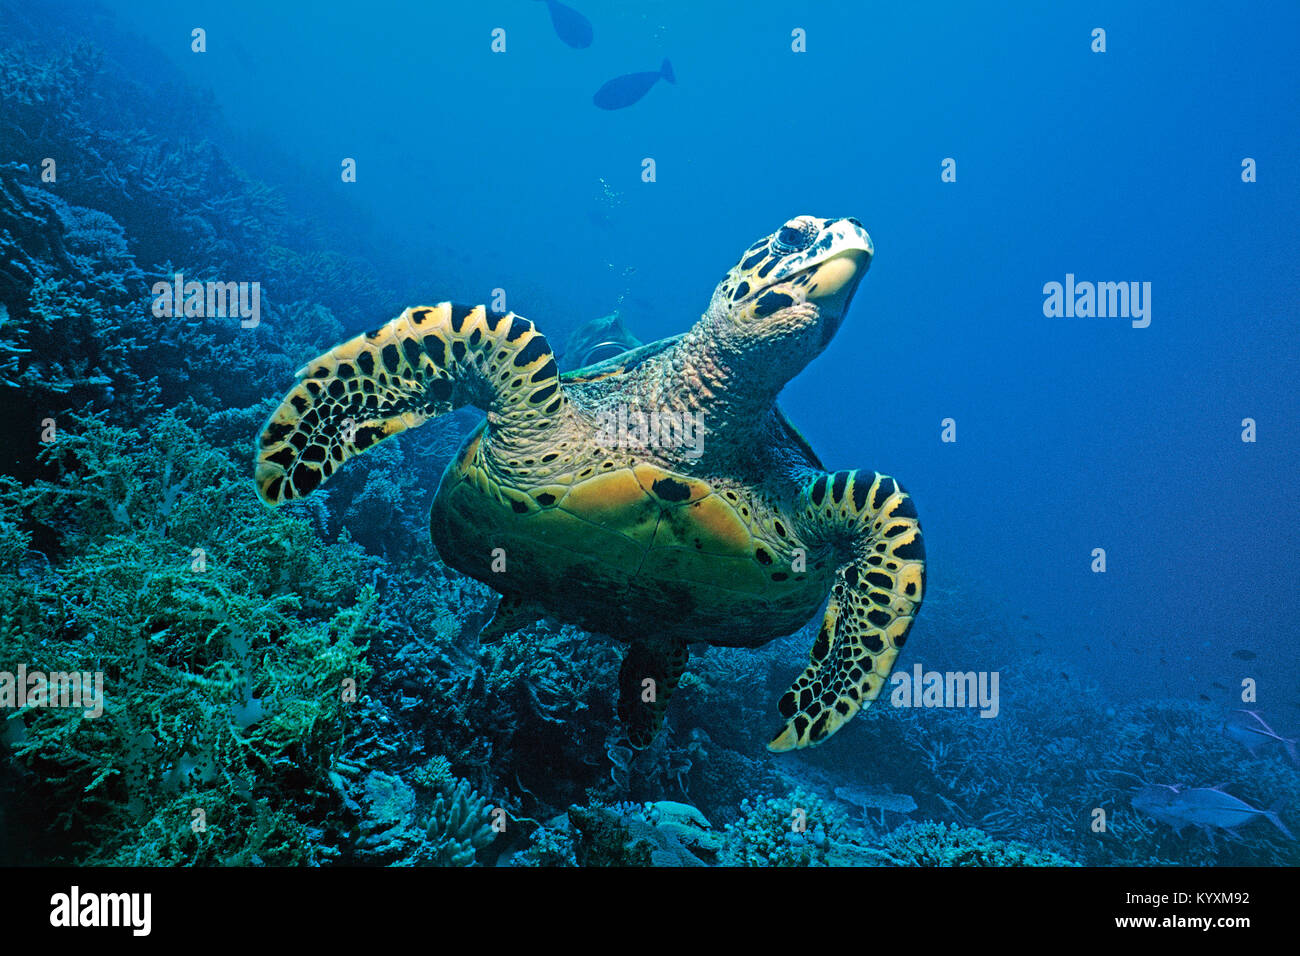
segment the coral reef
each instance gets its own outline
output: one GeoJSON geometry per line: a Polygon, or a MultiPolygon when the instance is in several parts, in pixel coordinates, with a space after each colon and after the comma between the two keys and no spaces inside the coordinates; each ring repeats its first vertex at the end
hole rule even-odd
{"type": "Polygon", "coordinates": [[[486,646],[477,640],[497,597],[442,564],[427,537],[427,513],[443,467],[479,419],[467,410],[381,445],[310,500],[271,512],[255,499],[246,464],[254,434],[297,367],[330,344],[406,305],[358,249],[352,232],[299,215],[284,194],[247,176],[223,153],[220,112],[162,65],[156,83],[137,82],[94,44],[41,40],[50,32],[19,5],[0,6],[0,314],[0,393],[7,401],[0,469],[0,674],[24,668],[103,675],[102,715],[31,705],[0,710],[0,853],[6,863],[118,864],[927,866],[931,865],[1300,864],[1299,846],[1265,823],[1212,839],[1194,829],[1179,833],[1131,807],[1139,784],[1220,785],[1300,829],[1300,772],[1273,753],[1246,754],[1219,733],[1223,712],[1198,701],[1113,700],[1067,674],[998,610],[934,581],[910,651],[932,663],[1003,672],[1001,715],[990,721],[965,710],[893,708],[883,699],[824,747],[796,759],[771,757],[762,747],[777,718],[773,706],[807,656],[808,632],[757,649],[698,649],[653,747],[634,752],[615,722],[613,698],[621,651],[614,642],[545,620],[486,646]],[[154,317],[150,289],[180,271],[190,278],[262,283],[262,321],[252,329],[222,317],[154,317]],[[78,175],[41,176],[46,156],[78,175]]]}

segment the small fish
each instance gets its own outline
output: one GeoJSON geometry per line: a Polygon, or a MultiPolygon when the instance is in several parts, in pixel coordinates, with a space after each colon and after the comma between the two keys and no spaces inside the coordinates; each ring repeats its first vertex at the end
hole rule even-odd
{"type": "Polygon", "coordinates": [[[599,109],[612,110],[625,108],[638,102],[661,78],[675,85],[675,75],[669,61],[664,58],[660,70],[627,74],[615,78],[605,83],[593,96],[593,102],[599,109]]]}
{"type": "Polygon", "coordinates": [[[875,810],[879,813],[882,826],[886,825],[886,811],[903,814],[910,814],[918,808],[913,797],[907,794],[897,794],[889,790],[850,786],[833,788],[836,798],[859,809],[864,819],[869,811],[875,810]]]}
{"type": "Polygon", "coordinates": [[[1236,713],[1246,715],[1246,718],[1230,718],[1224,723],[1223,732],[1225,736],[1243,745],[1253,756],[1262,747],[1274,742],[1281,744],[1286,751],[1293,764],[1300,766],[1300,759],[1297,758],[1296,739],[1283,737],[1275,732],[1257,712],[1239,708],[1236,713]]]}
{"type": "Polygon", "coordinates": [[[1228,687],[1216,681],[1212,682],[1212,686],[1217,689],[1226,691],[1228,687]]]}
{"type": "Polygon", "coordinates": [[[879,809],[902,813],[911,813],[918,808],[912,795],[895,793],[891,790],[850,786],[834,787],[834,794],[840,800],[863,809],[879,809]]]}
{"type": "Polygon", "coordinates": [[[1276,810],[1260,810],[1217,788],[1202,788],[1184,789],[1179,786],[1148,785],[1138,788],[1131,800],[1132,806],[1144,814],[1170,826],[1180,835],[1183,829],[1189,825],[1198,827],[1210,834],[1214,828],[1232,830],[1259,817],[1267,819],[1290,839],[1296,839],[1278,816],[1276,810]]]}
{"type": "Polygon", "coordinates": [[[589,47],[593,40],[593,28],[591,22],[582,14],[570,7],[555,0],[545,0],[557,36],[565,43],[574,49],[583,49],[589,47]]]}
{"type": "Polygon", "coordinates": [[[1232,652],[1232,657],[1243,661],[1252,661],[1256,659],[1256,654],[1248,650],[1240,649],[1232,652]]]}
{"type": "Polygon", "coordinates": [[[1208,702],[1212,699],[1207,695],[1203,693],[1198,695],[1200,700],[1208,702]]]}

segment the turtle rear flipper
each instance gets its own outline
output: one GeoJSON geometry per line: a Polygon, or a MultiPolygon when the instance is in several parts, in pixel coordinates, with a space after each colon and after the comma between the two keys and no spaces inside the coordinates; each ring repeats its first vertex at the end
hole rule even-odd
{"type": "Polygon", "coordinates": [[[823,622],[810,655],[810,663],[777,705],[787,723],[767,747],[776,753],[812,746],[824,741],[881,693],[922,601],[925,575],[924,551],[918,517],[910,497],[892,478],[869,471],[845,471],[820,475],[806,485],[796,506],[811,539],[849,539],[849,560],[839,568],[823,622]]]}
{"type": "Polygon", "coordinates": [[[346,461],[383,440],[461,406],[474,405],[486,410],[494,426],[524,431],[545,428],[565,403],[554,358],[546,338],[522,317],[489,313],[481,306],[441,305],[409,309],[382,327],[332,348],[297,372],[298,381],[261,430],[254,477],[261,499],[272,505],[310,494],[346,461]]]}
{"type": "Polygon", "coordinates": [[[689,650],[686,644],[675,641],[652,643],[638,641],[631,644],[620,669],[618,713],[633,748],[639,750],[648,747],[662,726],[669,701],[688,662],[689,650]]]}

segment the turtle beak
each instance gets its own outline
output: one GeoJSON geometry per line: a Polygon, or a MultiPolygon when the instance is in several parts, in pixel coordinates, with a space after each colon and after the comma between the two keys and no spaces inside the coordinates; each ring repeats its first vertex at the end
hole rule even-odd
{"type": "Polygon", "coordinates": [[[828,306],[840,305],[846,307],[870,265],[871,255],[866,249],[853,248],[837,254],[816,267],[809,285],[807,300],[816,304],[825,311],[828,306]]]}
{"type": "Polygon", "coordinates": [[[848,217],[829,224],[825,230],[834,237],[835,252],[815,267],[808,287],[807,300],[817,305],[823,314],[843,313],[870,265],[874,252],[874,247],[869,235],[857,220],[848,217]]]}

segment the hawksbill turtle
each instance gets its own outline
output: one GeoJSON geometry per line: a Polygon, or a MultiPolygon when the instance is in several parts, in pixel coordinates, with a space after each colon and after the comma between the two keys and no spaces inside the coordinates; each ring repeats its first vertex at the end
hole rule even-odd
{"type": "Polygon", "coordinates": [[[747,247],[715,289],[707,310],[691,330],[562,375],[546,337],[522,316],[449,303],[408,309],[387,324],[337,346],[306,365],[261,432],[254,478],[262,500],[272,505],[311,494],[345,462],[387,438],[469,404],[487,413],[442,474],[431,511],[430,533],[443,561],[503,595],[480,639],[489,642],[547,616],[629,643],[619,676],[619,714],[633,747],[644,748],[658,732],[693,643],[752,648],[796,632],[825,607],[808,666],[778,702],[784,723],[767,746],[776,753],[822,743],[881,693],[922,601],[926,569],[919,520],[910,496],[894,478],[869,470],[828,471],[776,404],[779,391],[829,344],[874,253],[871,239],[858,220],[799,216],[747,247]]]}

